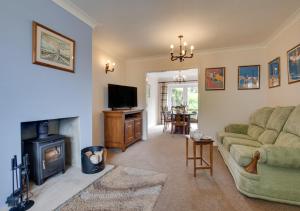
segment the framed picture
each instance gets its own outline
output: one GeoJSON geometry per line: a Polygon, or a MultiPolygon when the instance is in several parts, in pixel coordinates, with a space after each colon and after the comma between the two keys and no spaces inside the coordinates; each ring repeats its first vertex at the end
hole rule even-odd
{"type": "Polygon", "coordinates": [[[298,45],[287,52],[288,64],[288,83],[291,84],[289,83],[299,82],[300,80],[300,44],[298,45]]]}
{"type": "Polygon", "coordinates": [[[63,35],[36,22],[32,22],[32,56],[33,64],[37,64],[74,73],[75,55],[75,41],[63,35]]]}
{"type": "Polygon", "coordinates": [[[225,67],[218,67],[214,68],[206,68],[205,73],[205,89],[209,91],[210,90],[225,90],[225,67]]]}
{"type": "Polygon", "coordinates": [[[278,57],[268,63],[268,80],[269,88],[272,88],[280,86],[280,57],[278,57]]]}
{"type": "Polygon", "coordinates": [[[244,90],[255,89],[259,89],[260,87],[260,65],[251,65],[249,66],[239,66],[238,69],[238,90],[244,90]]]}

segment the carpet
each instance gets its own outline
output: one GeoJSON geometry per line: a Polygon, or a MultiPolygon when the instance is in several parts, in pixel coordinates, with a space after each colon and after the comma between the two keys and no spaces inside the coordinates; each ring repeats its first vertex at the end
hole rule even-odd
{"type": "Polygon", "coordinates": [[[157,172],[133,168],[118,166],[113,169],[103,176],[95,181],[86,188],[78,193],[70,199],[54,210],[57,211],[122,211],[152,211],[167,177],[166,174],[157,173],[157,172]]]}

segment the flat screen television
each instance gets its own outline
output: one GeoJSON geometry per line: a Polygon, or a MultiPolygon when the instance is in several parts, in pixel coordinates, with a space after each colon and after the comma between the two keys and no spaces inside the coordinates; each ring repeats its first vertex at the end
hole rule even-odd
{"type": "Polygon", "coordinates": [[[114,109],[126,108],[130,108],[137,107],[137,87],[126,86],[113,84],[108,84],[108,107],[114,109]]]}

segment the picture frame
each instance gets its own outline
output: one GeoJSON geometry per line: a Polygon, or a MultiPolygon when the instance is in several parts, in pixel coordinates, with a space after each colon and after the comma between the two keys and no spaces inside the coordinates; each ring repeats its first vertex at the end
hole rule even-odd
{"type": "Polygon", "coordinates": [[[289,84],[293,83],[298,82],[300,81],[300,44],[298,44],[298,45],[288,51],[287,52],[287,65],[288,65],[287,69],[288,73],[288,82],[289,84]]]}
{"type": "Polygon", "coordinates": [[[226,71],[225,67],[215,67],[211,68],[206,68],[205,73],[205,88],[207,91],[220,90],[225,90],[225,77],[226,71]]]}
{"type": "Polygon", "coordinates": [[[238,90],[247,90],[260,89],[260,65],[249,65],[247,66],[239,66],[238,69],[238,90]]]}
{"type": "Polygon", "coordinates": [[[281,82],[280,62],[280,57],[277,57],[268,63],[268,80],[269,88],[279,87],[281,82]]]}
{"type": "Polygon", "coordinates": [[[43,25],[33,21],[32,24],[32,63],[69,72],[74,74],[75,70],[75,42],[74,40],[59,33],[43,25]]]}

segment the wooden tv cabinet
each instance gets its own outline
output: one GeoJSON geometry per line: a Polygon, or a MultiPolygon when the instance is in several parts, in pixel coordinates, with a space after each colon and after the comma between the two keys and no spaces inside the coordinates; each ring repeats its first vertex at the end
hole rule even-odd
{"type": "Polygon", "coordinates": [[[128,146],[142,139],[143,109],[137,110],[121,110],[103,111],[104,115],[104,123],[105,143],[105,147],[110,148],[120,148],[124,152],[128,146]]]}

